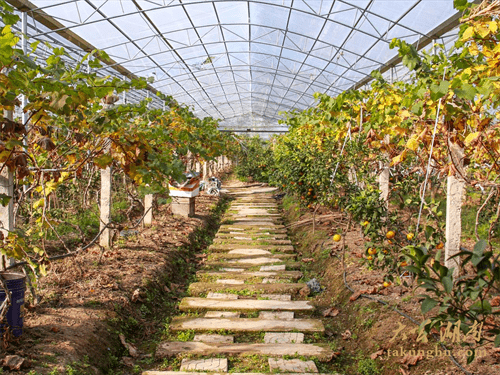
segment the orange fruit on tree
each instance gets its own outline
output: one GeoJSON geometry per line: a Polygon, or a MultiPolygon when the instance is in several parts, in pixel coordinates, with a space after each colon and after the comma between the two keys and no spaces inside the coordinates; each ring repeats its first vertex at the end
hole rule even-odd
{"type": "Polygon", "coordinates": [[[366,226],[370,223],[368,221],[364,221],[364,223],[363,221],[361,225],[364,226],[366,226]]]}
{"type": "Polygon", "coordinates": [[[333,237],[333,241],[338,242],[341,240],[342,236],[339,234],[335,234],[333,237]]]}
{"type": "Polygon", "coordinates": [[[377,249],[371,248],[368,249],[368,254],[373,255],[375,255],[377,253],[377,249]]]}
{"type": "Polygon", "coordinates": [[[414,238],[414,234],[412,233],[408,233],[407,236],[406,236],[409,241],[410,241],[414,238]]]}
{"type": "Polygon", "coordinates": [[[403,261],[400,266],[403,267],[407,266],[408,265],[406,261],[403,261]]]}
{"type": "Polygon", "coordinates": [[[368,257],[367,255],[367,260],[371,261],[373,258],[370,254],[368,257]]]}
{"type": "Polygon", "coordinates": [[[441,242],[435,247],[438,249],[443,249],[444,247],[444,246],[443,242],[441,242]]]}
{"type": "Polygon", "coordinates": [[[389,239],[393,239],[395,236],[395,232],[391,230],[386,233],[386,237],[389,239]]]}
{"type": "Polygon", "coordinates": [[[391,286],[391,283],[387,281],[384,281],[383,285],[385,289],[386,288],[388,287],[391,286]]]}

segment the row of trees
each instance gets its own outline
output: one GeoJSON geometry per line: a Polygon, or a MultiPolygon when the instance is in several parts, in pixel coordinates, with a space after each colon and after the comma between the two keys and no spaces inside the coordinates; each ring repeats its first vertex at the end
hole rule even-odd
{"type": "Polygon", "coordinates": [[[289,132],[275,138],[269,147],[273,154],[263,164],[270,182],[299,197],[303,204],[313,209],[321,205],[345,210],[351,221],[361,224],[365,236],[366,266],[386,270],[386,280],[393,281],[406,271],[417,277],[417,286],[423,289],[422,313],[433,311],[431,323],[426,326],[427,331],[449,321],[461,321],[464,332],[476,324],[481,324],[485,330],[482,342],[493,341],[500,346],[500,331],[498,302],[495,298],[500,292],[500,253],[495,246],[498,242],[498,221],[500,214],[500,131],[499,127],[500,83],[500,7],[498,2],[485,1],[475,8],[465,0],[455,0],[455,7],[464,13],[458,39],[452,51],[445,51],[444,46],[436,45],[433,53],[419,52],[412,46],[400,40],[393,40],[390,47],[397,48],[404,64],[411,72],[411,80],[404,82],[387,82],[379,72],[372,72],[373,79],[370,89],[351,90],[334,97],[317,93],[318,104],[314,108],[285,114],[289,132]],[[477,205],[475,232],[477,243],[473,250],[466,250],[461,244],[460,215],[466,188],[468,201],[477,205]]]}
{"type": "MultiPolygon", "coordinates": [[[[149,108],[150,98],[139,103],[114,105],[120,95],[130,90],[146,89],[148,82],[144,79],[121,79],[95,74],[107,57],[105,53],[97,51],[89,53],[71,65],[65,62],[73,58],[62,48],[52,48],[52,53],[44,62],[38,62],[18,48],[20,36],[12,31],[12,26],[19,21],[12,8],[0,0],[0,14],[4,25],[0,38],[0,113],[4,113],[0,120],[0,154],[2,219],[2,239],[0,246],[4,256],[28,262],[34,270],[44,271],[48,256],[44,242],[51,235],[59,238],[58,229],[60,222],[49,207],[52,196],[62,195],[71,186],[92,185],[96,171],[113,169],[114,173],[123,175],[133,183],[140,194],[165,192],[170,180],[182,180],[187,157],[202,160],[210,160],[226,153],[234,145],[231,137],[217,130],[218,122],[212,118],[197,119],[188,107],[179,104],[171,97],[159,94],[166,104],[166,110],[149,108]],[[20,98],[24,98],[25,121],[13,117],[13,111],[22,104],[20,98]],[[29,212],[28,221],[13,228],[16,214],[29,212]]],[[[30,45],[31,54],[37,49],[38,41],[30,45]]]]}

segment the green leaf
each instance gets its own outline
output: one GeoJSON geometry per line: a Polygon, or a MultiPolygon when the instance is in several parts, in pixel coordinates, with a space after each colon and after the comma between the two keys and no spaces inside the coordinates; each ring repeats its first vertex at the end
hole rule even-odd
{"type": "Polygon", "coordinates": [[[495,339],[494,342],[494,346],[496,347],[500,347],[500,334],[498,334],[495,339]]]}
{"type": "Polygon", "coordinates": [[[438,302],[435,300],[429,297],[425,297],[427,298],[423,301],[422,302],[421,308],[422,314],[424,314],[428,312],[437,305],[438,305],[438,302]]]}
{"type": "Polygon", "coordinates": [[[469,364],[474,360],[475,356],[475,350],[469,350],[466,352],[471,354],[469,356],[468,354],[467,360],[467,364],[469,364]]]}
{"type": "Polygon", "coordinates": [[[474,245],[473,251],[474,255],[481,257],[483,255],[484,251],[487,247],[488,246],[488,242],[484,239],[479,241],[474,245]]]}
{"type": "Polygon", "coordinates": [[[442,280],[443,286],[447,294],[451,293],[451,291],[453,287],[453,282],[451,276],[445,276],[442,280]]]}
{"type": "Polygon", "coordinates": [[[456,10],[462,11],[466,9],[469,5],[467,0],[454,0],[454,6],[456,10]]]}
{"type": "Polygon", "coordinates": [[[0,193],[0,204],[5,207],[7,206],[12,198],[12,197],[2,193],[0,193]]]}
{"type": "Polygon", "coordinates": [[[104,154],[94,159],[94,163],[101,168],[105,168],[110,164],[111,164],[113,160],[112,156],[108,154],[104,154]]]}
{"type": "Polygon", "coordinates": [[[477,90],[471,85],[465,82],[464,82],[459,89],[458,87],[454,89],[455,94],[460,98],[468,100],[473,100],[476,94],[477,90]]]}

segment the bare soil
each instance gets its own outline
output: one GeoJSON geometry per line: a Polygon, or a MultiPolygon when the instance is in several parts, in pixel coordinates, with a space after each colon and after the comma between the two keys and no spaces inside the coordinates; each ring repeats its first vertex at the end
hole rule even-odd
{"type": "Polygon", "coordinates": [[[199,260],[195,255],[196,251],[208,246],[217,228],[217,219],[214,215],[214,208],[222,202],[221,198],[201,194],[196,201],[196,217],[188,218],[172,215],[169,205],[160,206],[155,212],[153,226],[139,229],[132,237],[117,237],[112,248],[107,250],[95,246],[76,256],[52,263],[48,275],[38,280],[38,292],[43,299],[35,307],[32,302],[25,304],[23,335],[18,339],[3,343],[0,359],[4,361],[4,373],[15,374],[84,374],[127,373],[141,368],[135,365],[153,362],[154,343],[161,336],[162,328],[169,315],[175,313],[177,302],[184,292],[199,260]],[[6,365],[5,358],[15,365],[6,365]],[[120,341],[120,333],[124,341],[128,348],[120,341]]]}

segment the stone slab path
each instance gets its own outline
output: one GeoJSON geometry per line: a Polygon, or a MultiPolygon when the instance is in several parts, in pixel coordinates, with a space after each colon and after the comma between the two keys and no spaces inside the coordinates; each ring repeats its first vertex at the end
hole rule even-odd
{"type": "Polygon", "coordinates": [[[233,199],[213,243],[207,250],[208,256],[204,269],[197,272],[198,281],[189,286],[190,295],[181,301],[178,309],[185,314],[174,318],[170,324],[170,331],[189,338],[189,332],[196,332],[189,341],[167,341],[159,343],[155,356],[159,358],[178,356],[181,360],[180,371],[146,371],[144,375],[187,375],[193,372],[211,374],[261,375],[255,372],[238,373],[236,357],[243,362],[246,355],[262,357],[262,363],[258,370],[267,367],[266,374],[278,373],[291,374],[318,374],[317,363],[330,361],[334,354],[328,344],[316,343],[314,337],[324,333],[325,329],[321,321],[309,317],[316,307],[300,294],[306,284],[297,282],[303,276],[299,270],[301,264],[288,237],[275,200],[272,196],[275,190],[268,187],[226,189],[233,199]]]}

